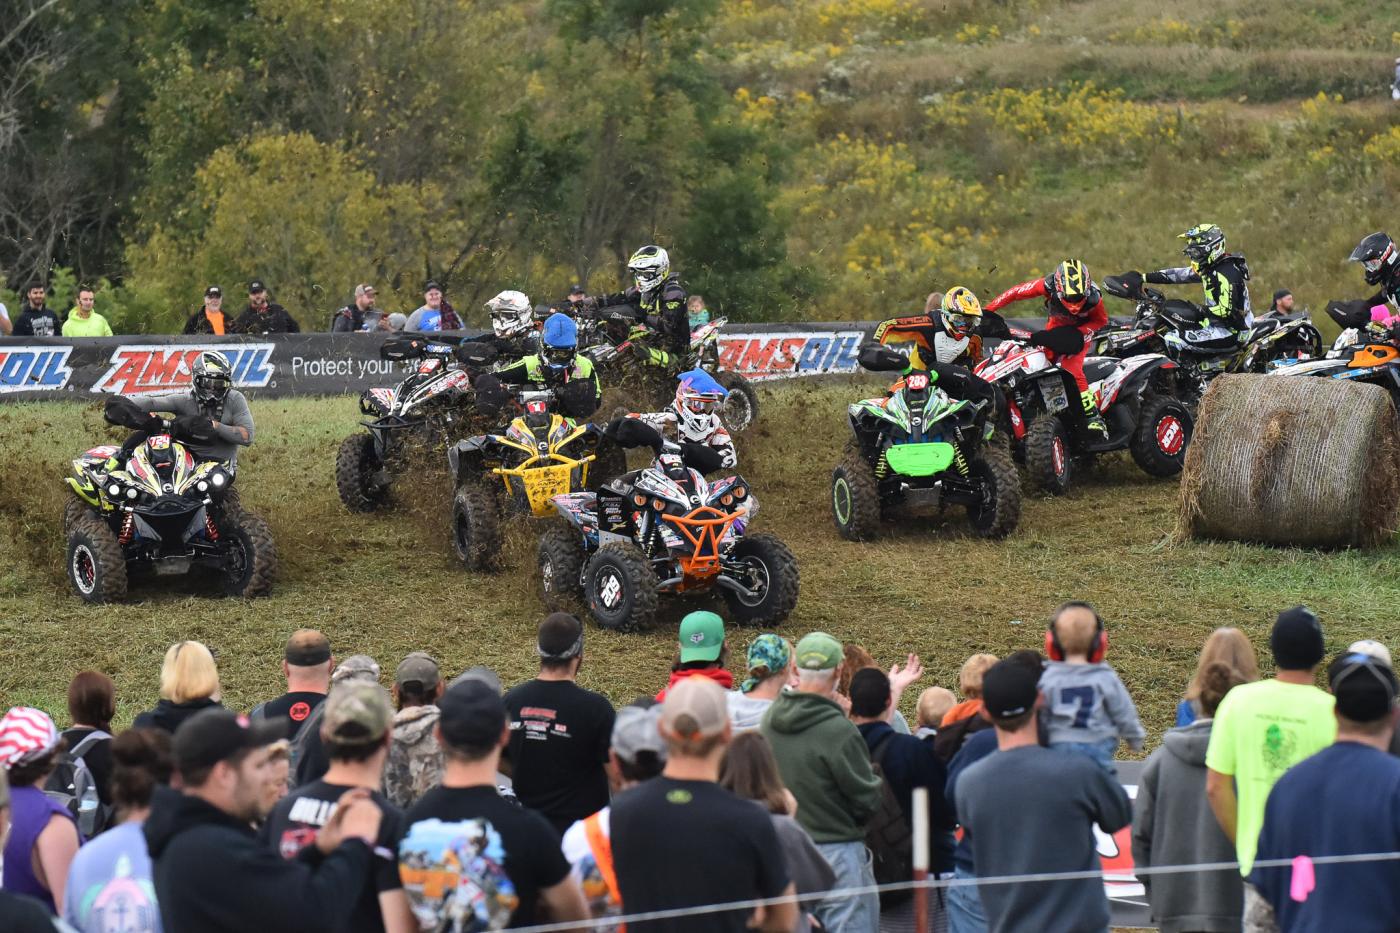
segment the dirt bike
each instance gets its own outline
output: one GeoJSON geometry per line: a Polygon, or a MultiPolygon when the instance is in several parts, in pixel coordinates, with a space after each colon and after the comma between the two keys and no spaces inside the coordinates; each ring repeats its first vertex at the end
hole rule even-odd
{"type": "Polygon", "coordinates": [[[184,575],[194,570],[211,571],[220,576],[225,594],[238,597],[269,596],[277,573],[278,559],[271,533],[263,518],[239,506],[234,487],[234,471],[227,461],[197,460],[185,444],[206,438],[193,436],[178,419],[174,423],[145,413],[134,406],[108,405],[108,422],[148,433],[122,464],[116,458],[120,447],[107,445],[92,448],[72,460],[72,473],[64,480],[75,495],[65,503],[66,566],[70,584],[80,599],[93,604],[124,599],[132,575],[184,575]]]}
{"type": "Polygon", "coordinates": [[[448,450],[449,469],[456,485],[452,509],[452,538],[455,552],[469,571],[491,568],[502,547],[500,519],[507,513],[548,516],[556,513],[550,501],[557,495],[592,488],[626,470],[625,452],[604,438],[601,426],[576,423],[554,410],[555,396],[551,390],[522,389],[513,396],[519,412],[499,434],[481,434],[458,442],[448,450]]]}
{"type": "Polygon", "coordinates": [[[537,545],[542,597],[547,606],[562,607],[580,596],[600,627],[631,632],[653,625],[661,593],[680,594],[719,592],[736,622],[749,625],[775,625],[788,617],[798,600],[799,576],[796,560],[785,544],[771,533],[748,533],[757,505],[744,478],[734,474],[710,483],[704,475],[719,468],[719,456],[705,446],[667,442],[655,429],[635,419],[618,419],[607,430],[621,447],[651,447],[655,458],[649,467],[614,478],[595,491],[556,496],[551,502],[565,521],[548,526],[537,545]]]}
{"type": "Polygon", "coordinates": [[[1313,360],[1277,362],[1268,374],[1280,376],[1309,376],[1349,380],[1379,385],[1389,391],[1393,406],[1400,412],[1400,328],[1371,321],[1367,302],[1330,302],[1325,311],[1343,329],[1324,358],[1313,360]]]}
{"type": "MultiPolygon", "coordinates": [[[[848,414],[854,437],[832,475],[832,512],[837,531],[848,540],[862,540],[874,535],[883,516],[903,505],[943,506],[964,505],[975,535],[990,538],[1004,537],[1014,531],[1020,518],[1021,484],[1012,458],[1005,445],[988,444],[986,426],[996,422],[996,413],[987,411],[990,401],[954,400],[938,387],[927,371],[911,371],[892,387],[887,397],[865,399],[849,406],[848,414]]],[[[859,351],[859,365],[872,372],[905,371],[910,363],[904,355],[879,345],[867,345],[859,351]]]]}
{"type": "Polygon", "coordinates": [[[718,316],[691,331],[689,348],[683,359],[664,369],[644,364],[635,357],[632,350],[634,340],[655,340],[651,331],[639,325],[631,306],[615,306],[597,310],[586,324],[581,320],[580,344],[587,348],[583,351],[599,367],[605,384],[641,383],[643,397],[637,400],[639,408],[657,410],[671,401],[675,390],[675,377],[680,373],[698,368],[708,371],[728,392],[722,416],[725,424],[731,433],[741,433],[756,422],[759,410],[758,396],[751,383],[742,374],[720,369],[718,339],[727,318],[718,316]]]}
{"type": "Polygon", "coordinates": [[[1015,454],[1022,459],[1033,486],[1058,495],[1070,489],[1075,471],[1103,453],[1127,448],[1135,463],[1150,476],[1167,477],[1179,474],[1194,425],[1192,413],[1182,394],[1193,389],[1193,379],[1175,362],[1162,355],[1140,355],[1123,360],[1090,356],[1083,368],[1108,430],[1106,435],[1089,428],[1074,378],[1052,361],[1044,348],[1031,345],[1026,331],[1008,330],[1009,334],[974,371],[984,379],[1000,386],[1006,396],[1015,454]]]}
{"type": "Polygon", "coordinates": [[[366,432],[358,432],[343,439],[337,452],[335,472],[337,490],[343,504],[352,512],[371,512],[388,504],[394,478],[406,468],[406,453],[415,444],[434,446],[446,443],[454,431],[460,431],[463,424],[472,424],[472,375],[458,363],[453,346],[446,343],[430,343],[424,338],[401,336],[386,341],[381,348],[381,358],[394,361],[419,360],[415,370],[394,388],[373,388],[362,393],[359,403],[366,432]]]}

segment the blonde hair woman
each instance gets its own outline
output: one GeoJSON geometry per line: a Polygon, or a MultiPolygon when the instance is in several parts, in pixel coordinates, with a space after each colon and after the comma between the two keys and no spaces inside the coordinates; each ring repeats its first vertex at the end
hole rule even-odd
{"type": "Polygon", "coordinates": [[[133,722],[133,728],[155,728],[171,733],[187,718],[204,709],[220,706],[221,690],[215,659],[209,648],[197,641],[182,641],[174,644],[167,650],[160,673],[160,699],[152,710],[139,714],[133,722]]]}
{"type": "Polygon", "coordinates": [[[1259,680],[1257,658],[1252,644],[1243,632],[1234,627],[1222,627],[1214,630],[1207,639],[1198,658],[1196,670],[1177,709],[1176,727],[1182,727],[1190,724],[1202,716],[1202,697],[1204,673],[1214,664],[1219,663],[1239,675],[1238,682],[1247,683],[1259,680]]]}

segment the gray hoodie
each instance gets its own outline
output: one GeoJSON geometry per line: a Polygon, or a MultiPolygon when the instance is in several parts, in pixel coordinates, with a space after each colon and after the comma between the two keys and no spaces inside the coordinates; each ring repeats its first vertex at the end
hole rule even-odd
{"type": "MultiPolygon", "coordinates": [[[[1213,721],[1207,718],[1165,733],[1162,745],[1150,755],[1140,779],[1134,809],[1131,850],[1136,867],[1235,861],[1236,852],[1218,825],[1205,795],[1206,770],[1205,759],[1213,721]]],[[[1144,876],[1140,878],[1147,888],[1153,919],[1164,933],[1199,931],[1226,933],[1241,929],[1243,889],[1241,880],[1234,869],[1215,871],[1195,871],[1144,876]]]]}
{"type": "Polygon", "coordinates": [[[729,716],[734,733],[757,730],[764,715],[772,704],[772,700],[756,698],[736,690],[727,692],[726,696],[729,716]]]}

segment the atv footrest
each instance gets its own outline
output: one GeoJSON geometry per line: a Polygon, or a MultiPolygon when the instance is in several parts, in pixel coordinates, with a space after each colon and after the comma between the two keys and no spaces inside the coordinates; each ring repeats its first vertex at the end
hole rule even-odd
{"type": "Polygon", "coordinates": [[[1105,439],[1085,442],[1084,451],[1092,453],[1098,453],[1124,449],[1128,443],[1130,432],[1112,434],[1105,439]]]}

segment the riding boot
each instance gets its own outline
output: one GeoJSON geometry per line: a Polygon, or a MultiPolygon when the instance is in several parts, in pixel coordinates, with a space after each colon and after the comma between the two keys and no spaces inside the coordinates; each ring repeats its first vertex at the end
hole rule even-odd
{"type": "Polygon", "coordinates": [[[1092,390],[1086,390],[1081,393],[1081,401],[1089,430],[1098,432],[1107,435],[1107,426],[1097,406],[1092,390]]]}

